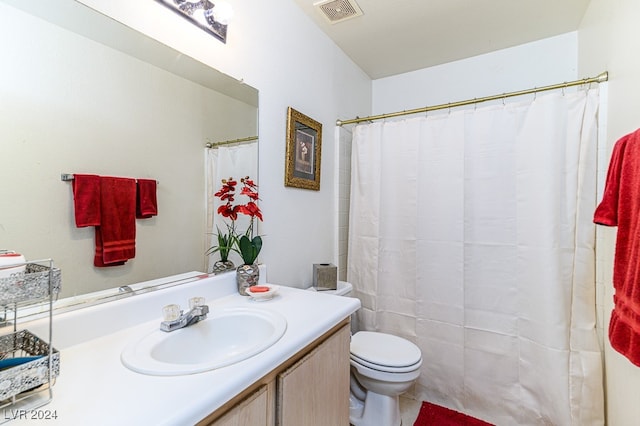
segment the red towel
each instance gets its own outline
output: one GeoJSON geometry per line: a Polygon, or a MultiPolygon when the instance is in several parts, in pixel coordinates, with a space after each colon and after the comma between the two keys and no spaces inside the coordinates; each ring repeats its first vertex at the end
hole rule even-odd
{"type": "Polygon", "coordinates": [[[640,262],[638,261],[640,253],[640,129],[635,132],[625,136],[616,142],[609,166],[603,199],[595,211],[594,222],[598,224],[618,227],[614,261],[613,282],[615,291],[614,304],[609,327],[609,339],[613,348],[628,358],[634,364],[640,367],[640,262]]]}
{"type": "Polygon", "coordinates": [[[136,218],[149,218],[158,214],[157,203],[157,184],[156,180],[144,179],[137,179],[137,195],[136,218]]]}
{"type": "Polygon", "coordinates": [[[75,222],[77,227],[95,226],[100,225],[100,177],[96,175],[75,174],[72,182],[74,202],[75,222]]]}
{"type": "Polygon", "coordinates": [[[127,260],[135,257],[135,240],[136,230],[135,223],[136,201],[136,183],[135,179],[112,177],[100,177],[101,195],[101,219],[100,226],[96,228],[96,247],[94,261],[94,266],[110,266],[121,265],[127,260]]]}
{"type": "Polygon", "coordinates": [[[95,245],[94,266],[99,267],[121,266],[125,264],[127,260],[108,263],[108,264],[104,262],[104,254],[103,247],[102,232],[100,227],[95,227],[95,245]]]}

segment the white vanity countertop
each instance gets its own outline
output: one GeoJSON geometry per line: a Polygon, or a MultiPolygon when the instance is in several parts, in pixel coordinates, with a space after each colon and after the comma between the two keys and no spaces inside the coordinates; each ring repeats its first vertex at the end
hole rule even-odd
{"type": "MultiPolygon", "coordinates": [[[[280,286],[278,294],[271,300],[260,302],[238,295],[235,289],[235,273],[231,279],[216,277],[206,278],[176,288],[150,293],[54,316],[54,347],[60,351],[61,368],[53,390],[53,400],[48,404],[33,411],[36,416],[55,415],[56,419],[47,423],[66,425],[181,425],[194,424],[202,419],[361,307],[360,302],[354,298],[336,296],[280,286]],[[145,335],[159,327],[161,307],[168,303],[179,303],[184,307],[191,296],[204,296],[212,312],[221,307],[251,307],[278,312],[287,319],[287,330],[279,341],[258,355],[230,366],[198,374],[178,376],[153,376],[132,372],[121,363],[120,354],[128,343],[145,335]],[[136,318],[142,310],[148,316],[141,321],[136,318]]],[[[28,323],[22,326],[44,337],[41,323],[28,323]]],[[[29,412],[25,417],[14,420],[9,424],[34,424],[29,412]]],[[[9,406],[3,414],[3,418],[14,418],[16,413],[9,406]]]]}

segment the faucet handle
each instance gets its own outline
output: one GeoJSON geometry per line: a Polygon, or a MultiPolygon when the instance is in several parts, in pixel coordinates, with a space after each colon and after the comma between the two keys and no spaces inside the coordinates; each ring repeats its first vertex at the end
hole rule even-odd
{"type": "Polygon", "coordinates": [[[180,318],[182,312],[179,305],[175,304],[171,304],[164,306],[162,310],[163,312],[163,317],[164,321],[168,322],[175,321],[180,318]]]}
{"type": "Polygon", "coordinates": [[[203,297],[197,296],[199,297],[193,297],[189,299],[189,309],[193,309],[197,307],[204,306],[206,301],[204,297],[203,297]]]}

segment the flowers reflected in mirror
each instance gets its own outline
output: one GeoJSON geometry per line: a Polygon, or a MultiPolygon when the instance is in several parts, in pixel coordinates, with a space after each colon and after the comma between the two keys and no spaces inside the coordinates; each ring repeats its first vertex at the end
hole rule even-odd
{"type": "Polygon", "coordinates": [[[224,203],[218,207],[217,212],[223,219],[227,231],[223,231],[217,226],[217,244],[208,249],[207,254],[220,253],[221,262],[229,262],[228,257],[232,251],[239,254],[245,265],[251,265],[255,263],[262,247],[262,238],[258,235],[254,235],[254,227],[255,219],[263,220],[262,213],[257,203],[259,199],[258,185],[248,176],[239,179],[242,186],[238,195],[235,191],[239,183],[232,177],[221,180],[222,186],[214,195],[224,203]],[[237,227],[238,215],[245,215],[250,219],[246,230],[240,231],[237,227]],[[249,200],[245,203],[235,204],[237,196],[245,197],[249,200]]]}

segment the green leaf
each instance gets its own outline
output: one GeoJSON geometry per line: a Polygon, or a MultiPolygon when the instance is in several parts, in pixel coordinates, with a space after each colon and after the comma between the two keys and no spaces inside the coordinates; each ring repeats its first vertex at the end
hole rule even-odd
{"type": "Polygon", "coordinates": [[[220,257],[222,261],[227,261],[230,251],[239,251],[235,248],[237,240],[237,236],[232,232],[231,228],[227,234],[221,232],[217,226],[218,233],[216,234],[218,245],[212,247],[207,250],[206,255],[212,254],[218,252],[220,253],[220,257]]]}
{"type": "Polygon", "coordinates": [[[256,258],[257,256],[261,250],[262,246],[262,240],[260,236],[257,236],[253,238],[252,243],[256,250],[256,258]]]}
{"type": "Polygon", "coordinates": [[[245,264],[249,265],[254,263],[257,258],[260,251],[262,247],[262,242],[261,237],[257,236],[251,240],[245,235],[240,237],[238,244],[241,256],[245,264]]]}

